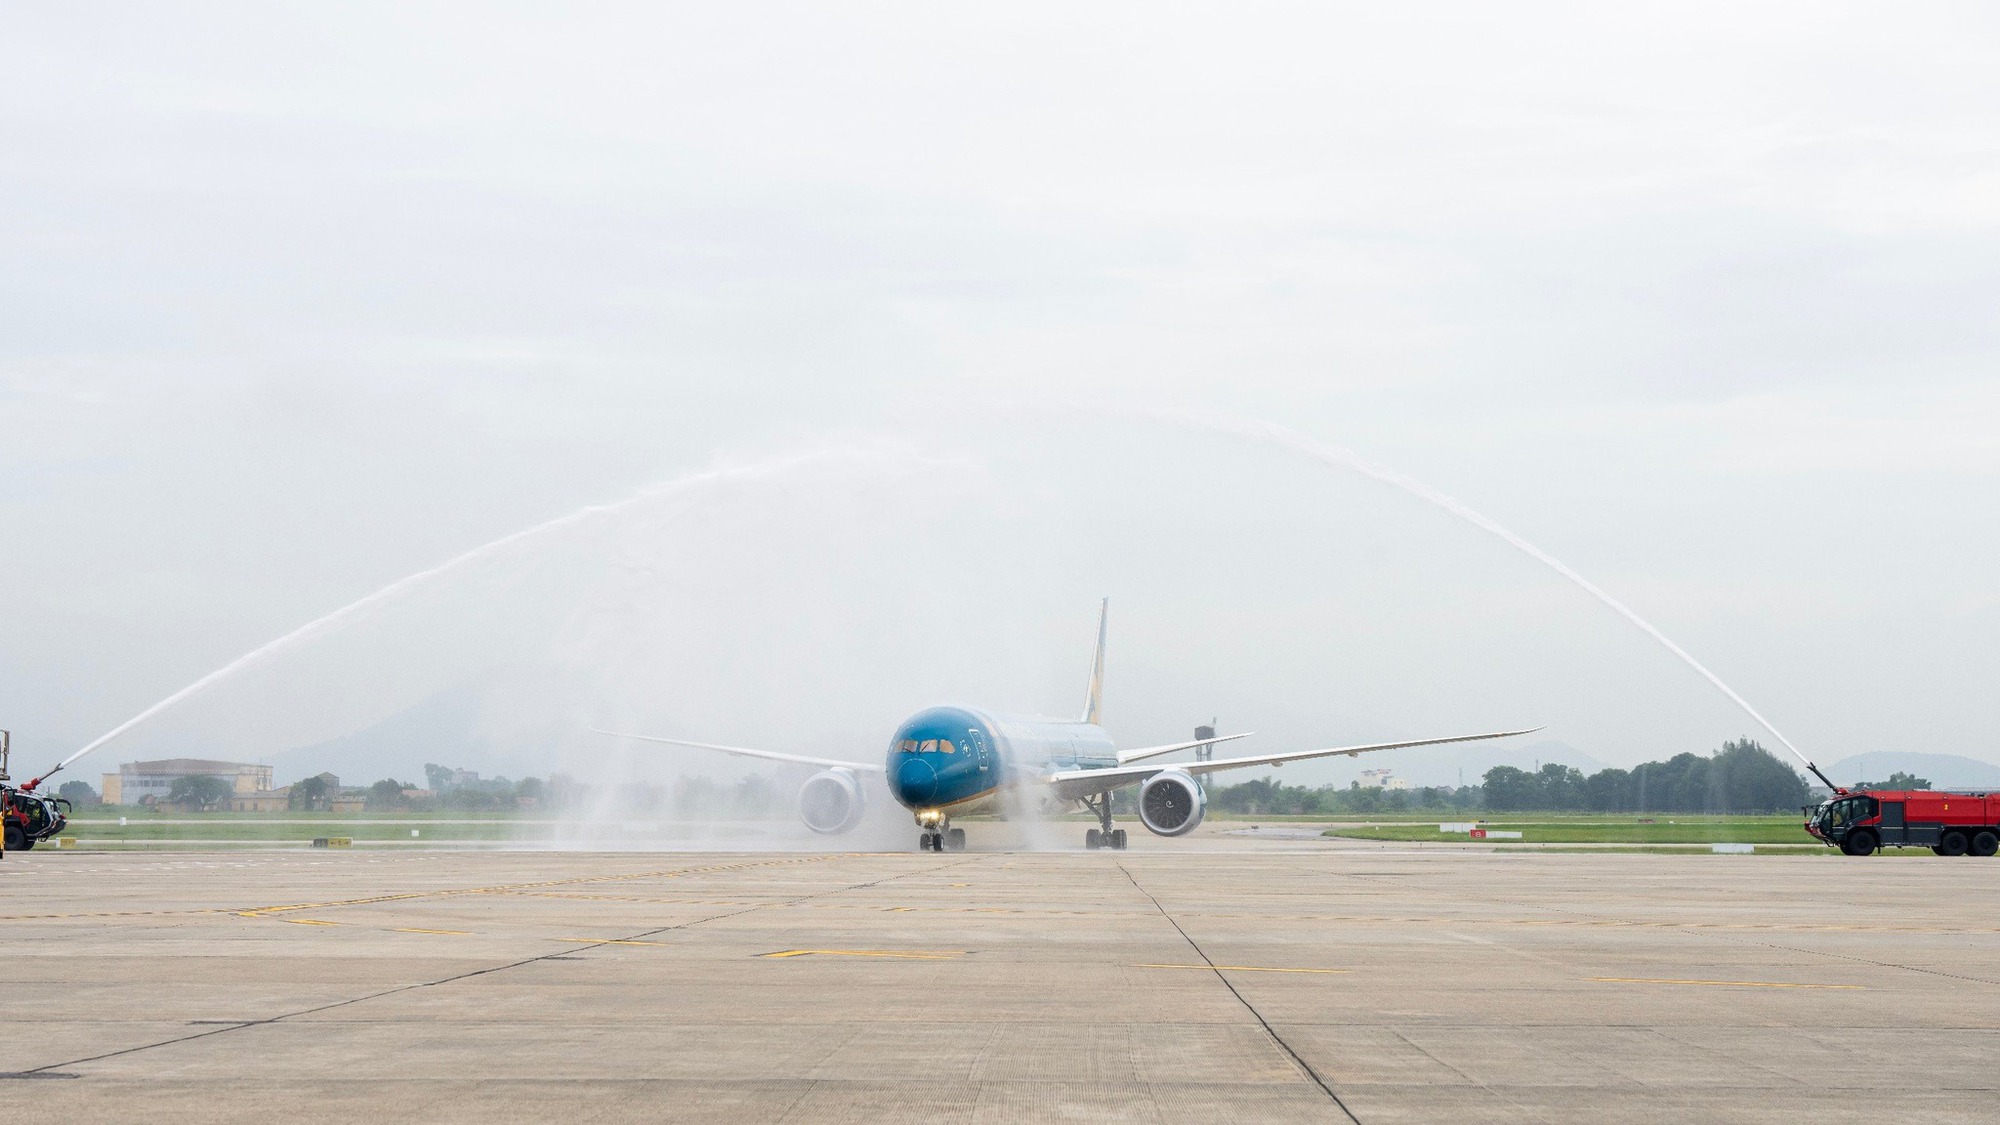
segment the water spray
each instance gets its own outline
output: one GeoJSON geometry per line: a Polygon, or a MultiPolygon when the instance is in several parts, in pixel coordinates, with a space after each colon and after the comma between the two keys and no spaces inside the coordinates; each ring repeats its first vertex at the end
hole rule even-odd
{"type": "Polygon", "coordinates": [[[1643,617],[1559,560],[1508,529],[1453,498],[1403,474],[1371,462],[1350,451],[1320,443],[1276,423],[1224,421],[1189,415],[1158,415],[1178,423],[1277,446],[1325,464],[1341,467],[1390,485],[1435,506],[1496,537],[1562,576],[1628,621],[1708,681],[1773,736],[1830,789],[1839,790],[1819,768],[1777,728],[1725,682],[1643,617]]]}
{"type": "Polygon", "coordinates": [[[446,574],[503,553],[520,544],[555,531],[600,520],[646,502],[707,486],[776,473],[844,454],[875,458],[886,454],[840,447],[814,450],[746,466],[713,469],[645,488],[622,500],[591,506],[532,526],[487,543],[420,572],[414,573],[275,639],[204,676],[106,732],[21,788],[30,791],[68,766],[167,709],[252,666],[335,629],[362,612],[391,601],[446,574]]]}

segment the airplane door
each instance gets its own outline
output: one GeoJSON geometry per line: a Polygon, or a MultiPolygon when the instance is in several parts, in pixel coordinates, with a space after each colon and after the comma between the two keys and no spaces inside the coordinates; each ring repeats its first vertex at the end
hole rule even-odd
{"type": "Polygon", "coordinates": [[[967,730],[967,740],[975,754],[979,769],[983,772],[989,770],[992,756],[990,748],[982,732],[975,728],[967,730]]]}

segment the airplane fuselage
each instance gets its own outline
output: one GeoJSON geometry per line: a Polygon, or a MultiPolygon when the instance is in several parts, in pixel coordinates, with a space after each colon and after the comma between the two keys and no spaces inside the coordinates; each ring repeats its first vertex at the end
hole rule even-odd
{"type": "Polygon", "coordinates": [[[1112,740],[1103,728],[1087,722],[1005,716],[960,706],[941,706],[920,711],[898,726],[888,748],[885,776],[892,796],[913,813],[920,824],[932,824],[951,817],[996,810],[1003,793],[1059,769],[1102,768],[1119,764],[1112,740]]]}

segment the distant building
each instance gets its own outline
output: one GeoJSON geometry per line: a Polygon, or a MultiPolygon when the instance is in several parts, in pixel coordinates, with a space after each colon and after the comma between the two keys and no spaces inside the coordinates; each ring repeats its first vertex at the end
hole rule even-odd
{"type": "Polygon", "coordinates": [[[1362,771],[1358,783],[1359,787],[1393,790],[1406,790],[1412,788],[1409,779],[1394,777],[1391,769],[1371,769],[1362,771]]]}
{"type": "Polygon", "coordinates": [[[117,773],[103,774],[103,799],[108,804],[150,804],[165,800],[175,780],[185,777],[216,776],[231,784],[233,796],[246,796],[272,791],[272,767],[268,765],[183,758],[121,764],[117,773]]]}
{"type": "MultiPolygon", "coordinates": [[[[282,788],[235,794],[230,798],[229,810],[241,812],[280,812],[290,810],[292,785],[282,788]]],[[[333,811],[339,811],[337,804],[340,787],[339,778],[330,772],[323,772],[317,776],[324,784],[323,792],[327,800],[333,803],[333,811]]]]}
{"type": "Polygon", "coordinates": [[[290,808],[290,786],[274,790],[262,790],[247,794],[234,794],[228,799],[228,811],[243,812],[283,812],[290,808]]]}

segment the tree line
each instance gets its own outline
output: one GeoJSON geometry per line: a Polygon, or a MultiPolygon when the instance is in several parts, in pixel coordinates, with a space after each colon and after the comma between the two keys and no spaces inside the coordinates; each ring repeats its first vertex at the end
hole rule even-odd
{"type": "Polygon", "coordinates": [[[1760,813],[1795,810],[1807,803],[1807,784],[1800,775],[1753,740],[1731,741],[1707,757],[1685,752],[1663,761],[1646,762],[1629,769],[1609,768],[1587,776],[1575,768],[1551,763],[1532,773],[1512,767],[1496,767],[1486,772],[1483,784],[1485,807],[1495,811],[1543,810],[1607,812],[1760,813]]]}
{"type": "Polygon", "coordinates": [[[1290,786],[1265,778],[1209,788],[1209,807],[1218,811],[1254,815],[1327,815],[1456,810],[1517,811],[1764,813],[1795,810],[1808,802],[1807,782],[1793,769],[1752,740],[1731,741],[1708,756],[1686,753],[1626,769],[1610,768],[1588,775],[1573,767],[1549,762],[1533,772],[1509,766],[1492,767],[1477,786],[1402,789],[1290,786]]]}
{"type": "MultiPolygon", "coordinates": [[[[1610,768],[1588,775],[1573,767],[1551,762],[1532,772],[1505,765],[1489,769],[1478,786],[1395,788],[1289,785],[1268,777],[1208,788],[1208,804],[1214,811],[1247,815],[1363,815],[1414,812],[1527,811],[1733,813],[1792,811],[1808,802],[1806,780],[1754,740],[1733,741],[1707,756],[1686,753],[1626,769],[1610,768]]],[[[779,806],[783,797],[769,779],[755,775],[724,785],[701,776],[682,778],[671,788],[634,782],[601,790],[566,776],[479,779],[438,791],[438,784],[455,771],[427,763],[425,774],[434,787],[423,795],[414,784],[387,777],[362,790],[370,811],[409,810],[499,811],[530,805],[546,809],[600,806],[622,814],[758,813],[779,806]]],[[[219,807],[232,790],[222,777],[177,778],[168,796],[169,802],[200,809],[219,807]]],[[[327,808],[334,793],[316,776],[293,786],[292,807],[308,810],[327,808]]],[[[96,802],[97,794],[84,782],[69,782],[59,792],[79,805],[96,802]]],[[[1136,786],[1114,793],[1116,812],[1135,812],[1136,786]]],[[[1884,788],[1929,788],[1928,780],[1898,773],[1884,788]]]]}

